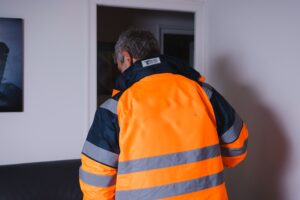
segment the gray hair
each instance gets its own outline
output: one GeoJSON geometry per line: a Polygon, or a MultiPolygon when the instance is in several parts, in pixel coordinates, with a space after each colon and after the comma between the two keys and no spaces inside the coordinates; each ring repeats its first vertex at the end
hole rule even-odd
{"type": "Polygon", "coordinates": [[[143,59],[150,56],[154,54],[159,54],[160,50],[158,42],[154,36],[151,32],[139,29],[133,28],[131,28],[121,33],[115,46],[115,60],[120,62],[124,62],[124,59],[122,55],[122,51],[126,51],[134,58],[138,60],[143,59]]]}

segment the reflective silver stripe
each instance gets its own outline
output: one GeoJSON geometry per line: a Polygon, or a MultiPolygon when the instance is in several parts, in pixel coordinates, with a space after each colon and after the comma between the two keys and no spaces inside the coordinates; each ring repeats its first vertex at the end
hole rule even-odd
{"type": "Polygon", "coordinates": [[[238,137],[239,136],[243,125],[243,121],[242,120],[236,112],[235,116],[235,120],[233,124],[221,137],[221,142],[227,144],[234,142],[238,137]]]}
{"type": "Polygon", "coordinates": [[[243,147],[239,148],[229,148],[221,147],[221,152],[222,156],[226,157],[230,157],[237,156],[241,155],[247,151],[248,142],[248,138],[244,143],[243,147]]]}
{"type": "Polygon", "coordinates": [[[202,83],[202,87],[203,89],[206,93],[209,99],[210,99],[213,93],[212,88],[209,84],[205,83],[202,83]]]}
{"type": "Polygon", "coordinates": [[[97,146],[88,141],[86,141],[83,148],[82,153],[95,160],[106,165],[114,167],[117,167],[118,161],[118,154],[108,151],[97,146]]]}
{"type": "Polygon", "coordinates": [[[175,153],[164,155],[147,158],[132,160],[124,162],[119,162],[118,165],[118,173],[120,174],[124,174],[132,172],[142,171],[147,170],[167,167],[172,166],[189,163],[195,162],[215,157],[220,155],[220,148],[219,144],[207,147],[188,151],[175,153]]]}
{"type": "Polygon", "coordinates": [[[220,185],[224,182],[223,175],[223,170],[222,172],[215,174],[196,179],[191,180],[182,182],[178,182],[173,184],[169,184],[151,188],[131,190],[119,191],[116,192],[116,199],[121,200],[129,200],[127,199],[133,200],[150,199],[148,200],[163,198],[180,195],[188,193],[194,192],[205,189],[220,185]]]}
{"type": "Polygon", "coordinates": [[[79,178],[84,182],[88,184],[93,186],[108,187],[114,185],[115,185],[116,180],[116,176],[109,176],[99,175],[91,173],[85,171],[80,168],[79,173],[79,178]]]}
{"type": "Polygon", "coordinates": [[[117,114],[117,103],[119,103],[115,100],[111,98],[107,100],[102,104],[101,103],[100,107],[110,111],[115,114],[117,114]]]}

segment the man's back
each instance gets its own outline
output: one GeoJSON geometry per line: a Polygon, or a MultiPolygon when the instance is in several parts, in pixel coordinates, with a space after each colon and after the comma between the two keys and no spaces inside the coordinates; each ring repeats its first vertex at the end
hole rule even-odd
{"type": "Polygon", "coordinates": [[[86,199],[139,199],[211,199],[222,200],[228,199],[223,178],[224,166],[233,167],[245,158],[248,133],[246,128],[242,121],[228,103],[213,88],[198,80],[202,77],[191,68],[177,64],[173,59],[165,56],[159,56],[138,61],[124,72],[117,82],[119,92],[100,106],[95,116],[95,120],[92,126],[83,150],[81,172],[80,176],[82,189],[86,199]],[[155,64],[148,64],[151,60],[156,59],[155,64]]]}
{"type": "Polygon", "coordinates": [[[117,198],[128,199],[135,197],[134,199],[141,199],[148,193],[148,199],[154,199],[169,196],[174,196],[179,194],[188,190],[192,192],[222,184],[222,176],[223,166],[220,154],[219,142],[217,133],[214,123],[214,116],[212,107],[206,94],[199,84],[188,78],[178,74],[166,73],[150,75],[137,82],[124,92],[118,102],[118,114],[120,129],[119,141],[120,149],[117,184],[117,190],[123,190],[117,193],[117,198]]]}

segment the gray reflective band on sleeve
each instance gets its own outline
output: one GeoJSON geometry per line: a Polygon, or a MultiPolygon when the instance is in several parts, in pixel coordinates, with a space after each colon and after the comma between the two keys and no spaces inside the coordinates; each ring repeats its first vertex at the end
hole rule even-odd
{"type": "Polygon", "coordinates": [[[206,93],[209,99],[212,97],[213,91],[211,86],[206,83],[202,83],[202,87],[203,89],[206,93]]]}
{"type": "Polygon", "coordinates": [[[79,173],[79,178],[84,182],[90,185],[100,187],[108,187],[114,185],[115,185],[116,180],[116,176],[109,176],[99,175],[91,173],[85,171],[80,168],[79,173]]]}
{"type": "Polygon", "coordinates": [[[130,199],[130,200],[153,199],[157,199],[180,195],[194,192],[209,188],[220,185],[224,182],[223,175],[223,170],[222,172],[215,174],[196,179],[191,180],[182,182],[178,182],[173,184],[164,185],[156,187],[149,188],[143,189],[117,191],[116,194],[116,199],[121,200],[126,200],[130,199]]]}
{"type": "Polygon", "coordinates": [[[229,148],[221,147],[221,155],[225,157],[230,157],[237,156],[241,155],[247,151],[248,142],[248,138],[244,143],[243,147],[239,148],[229,148]]]}
{"type": "Polygon", "coordinates": [[[158,156],[147,158],[145,158],[118,163],[118,173],[120,174],[124,174],[134,172],[147,170],[167,167],[195,162],[211,158],[216,157],[220,155],[220,147],[218,143],[217,145],[214,145],[207,147],[188,151],[169,154],[158,156]]]}
{"type": "Polygon", "coordinates": [[[117,106],[118,102],[115,100],[111,98],[107,100],[102,104],[99,106],[102,108],[108,110],[113,113],[116,114],[117,114],[117,106]]]}
{"type": "Polygon", "coordinates": [[[233,124],[226,132],[222,134],[221,138],[221,142],[227,144],[234,142],[238,137],[239,136],[243,125],[243,121],[242,120],[236,112],[235,117],[235,119],[233,124]]]}
{"type": "Polygon", "coordinates": [[[118,154],[108,151],[97,146],[88,141],[86,141],[83,148],[82,153],[86,155],[94,160],[109,166],[116,167],[117,167],[118,161],[118,154]]]}

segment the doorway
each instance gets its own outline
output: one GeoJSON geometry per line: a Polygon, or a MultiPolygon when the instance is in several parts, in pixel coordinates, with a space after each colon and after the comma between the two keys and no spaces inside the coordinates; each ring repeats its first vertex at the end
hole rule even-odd
{"type": "MultiPolygon", "coordinates": [[[[192,13],[194,17],[194,56],[193,63],[194,68],[204,74],[206,59],[204,35],[205,33],[204,29],[205,21],[205,0],[162,0],[158,1],[142,0],[91,0],[89,4],[89,22],[88,26],[89,30],[89,67],[87,70],[87,86],[87,95],[88,117],[87,124],[91,124],[97,106],[97,102],[101,102],[101,97],[98,101],[97,94],[97,53],[98,45],[97,40],[98,36],[97,15],[98,7],[124,8],[129,9],[136,9],[157,11],[166,12],[171,11],[175,12],[192,13]]],[[[100,32],[105,31],[100,27],[100,32]]],[[[112,24],[113,27],[117,27],[116,24],[112,24]]],[[[111,48],[111,46],[107,45],[107,49],[111,48]]],[[[156,36],[159,37],[157,34],[160,32],[156,31],[156,36]]],[[[105,45],[102,47],[105,49],[105,45]]]]}
{"type": "Polygon", "coordinates": [[[146,30],[151,32],[159,42],[162,53],[179,58],[189,65],[193,67],[194,49],[194,13],[190,12],[181,12],[169,11],[153,10],[126,8],[113,7],[99,6],[97,8],[97,106],[101,105],[104,101],[110,97],[114,86],[115,81],[119,73],[111,55],[114,53],[114,46],[120,33],[132,27],[146,30]]]}

